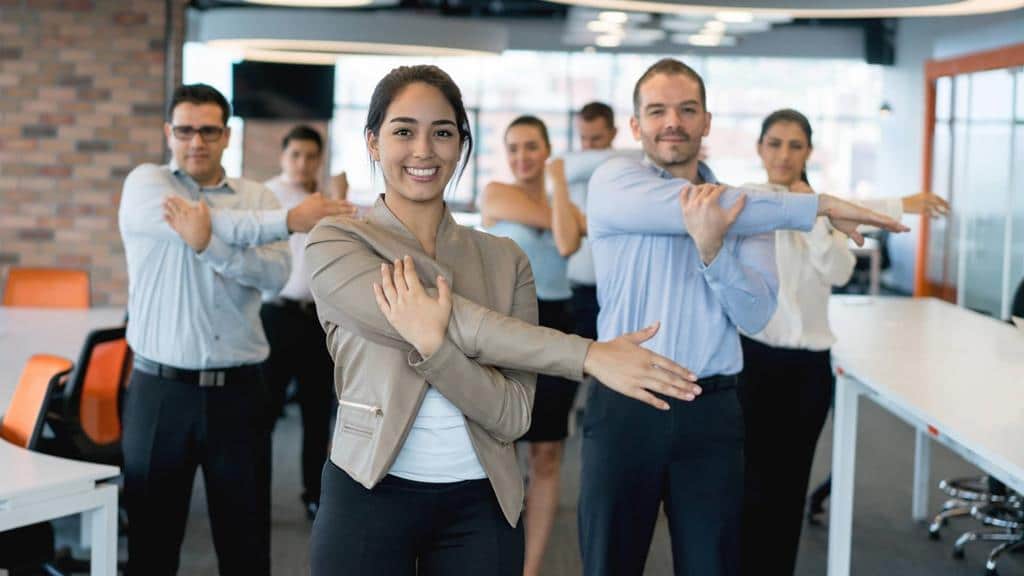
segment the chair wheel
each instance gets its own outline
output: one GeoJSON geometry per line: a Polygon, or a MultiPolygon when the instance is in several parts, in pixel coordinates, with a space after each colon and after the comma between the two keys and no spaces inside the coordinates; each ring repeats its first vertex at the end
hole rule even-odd
{"type": "Polygon", "coordinates": [[[998,576],[998,571],[994,568],[988,569],[987,567],[986,572],[985,571],[986,576],[998,576]]]}
{"type": "Polygon", "coordinates": [[[932,530],[934,529],[929,528],[928,534],[928,538],[933,541],[937,541],[940,540],[940,533],[938,529],[932,530]]]}
{"type": "Polygon", "coordinates": [[[964,549],[960,548],[954,548],[952,552],[953,559],[954,558],[959,559],[963,559],[965,555],[964,549]]]}

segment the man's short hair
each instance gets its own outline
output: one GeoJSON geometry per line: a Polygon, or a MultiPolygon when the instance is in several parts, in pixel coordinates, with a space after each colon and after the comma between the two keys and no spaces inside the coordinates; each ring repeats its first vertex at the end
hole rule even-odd
{"type": "Polygon", "coordinates": [[[640,89],[643,83],[653,76],[658,74],[673,75],[682,75],[688,77],[696,82],[699,86],[700,100],[701,105],[706,109],[706,92],[704,82],[700,75],[692,68],[678,60],[671,58],[664,58],[651,65],[638,80],[635,86],[633,94],[634,114],[639,117],[640,111],[640,89]]]}
{"type": "Polygon", "coordinates": [[[213,87],[205,84],[180,85],[174,92],[167,110],[167,118],[169,123],[172,119],[174,110],[179,104],[188,103],[197,105],[206,104],[214,104],[221,108],[223,124],[226,126],[231,115],[231,106],[223,95],[213,87]]]}
{"type": "Polygon", "coordinates": [[[318,149],[318,153],[322,153],[323,149],[323,140],[319,132],[307,125],[297,125],[290,130],[284,137],[282,141],[282,150],[286,149],[292,140],[296,140],[311,141],[315,143],[318,149]]]}
{"type": "Polygon", "coordinates": [[[595,101],[587,104],[582,107],[579,112],[579,116],[586,122],[590,122],[596,119],[600,118],[604,119],[608,128],[615,129],[614,114],[612,108],[604,103],[595,101]]]}

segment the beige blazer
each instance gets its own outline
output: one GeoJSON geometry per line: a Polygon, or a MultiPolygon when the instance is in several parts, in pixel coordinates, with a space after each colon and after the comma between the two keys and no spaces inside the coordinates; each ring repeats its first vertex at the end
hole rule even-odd
{"type": "Polygon", "coordinates": [[[306,260],[317,309],[335,365],[335,387],[340,406],[330,460],[367,488],[371,488],[387,474],[411,427],[430,384],[463,412],[474,449],[489,479],[508,522],[516,526],[523,505],[524,489],[512,443],[529,429],[537,371],[580,381],[590,340],[537,326],[537,302],[528,257],[511,241],[458,225],[446,208],[438,233],[435,260],[425,254],[416,239],[379,198],[366,219],[332,218],[323,220],[308,234],[306,260]],[[380,263],[411,255],[424,285],[432,286],[437,275],[445,276],[453,290],[453,310],[446,341],[431,357],[424,359],[392,328],[376,305],[372,284],[380,281],[380,263]]]}

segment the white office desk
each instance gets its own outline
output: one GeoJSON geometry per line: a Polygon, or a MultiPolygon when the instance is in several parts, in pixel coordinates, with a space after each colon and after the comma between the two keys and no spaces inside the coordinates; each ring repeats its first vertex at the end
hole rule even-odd
{"type": "Polygon", "coordinates": [[[936,299],[833,297],[830,306],[830,322],[838,340],[832,351],[837,375],[834,426],[828,569],[829,576],[849,575],[858,405],[861,396],[868,397],[917,429],[912,510],[916,520],[927,518],[931,438],[935,439],[1019,492],[1024,489],[1024,336],[1012,326],[936,299]]]}
{"type": "Polygon", "coordinates": [[[21,308],[0,306],[0,413],[4,412],[13,394],[22,370],[29,358],[35,354],[52,354],[65,357],[73,362],[77,360],[86,336],[93,329],[124,325],[124,308],[59,309],[21,308]]]}
{"type": "Polygon", "coordinates": [[[97,484],[97,482],[118,476],[119,471],[117,467],[80,462],[29,451],[0,440],[0,468],[4,469],[0,477],[0,532],[19,527],[79,513],[83,514],[83,526],[88,526],[92,576],[114,576],[117,569],[117,486],[113,484],[97,484]]]}
{"type": "MultiPolygon", "coordinates": [[[[118,468],[55,457],[29,451],[0,440],[0,531],[75,514],[83,514],[83,536],[91,551],[91,576],[114,576],[117,568],[117,485],[96,483],[119,475],[118,468]]],[[[88,332],[97,328],[113,327],[123,324],[124,310],[120,308],[98,308],[78,310],[0,307],[0,413],[4,412],[13,394],[24,365],[33,354],[54,354],[76,361],[88,332]]]]}

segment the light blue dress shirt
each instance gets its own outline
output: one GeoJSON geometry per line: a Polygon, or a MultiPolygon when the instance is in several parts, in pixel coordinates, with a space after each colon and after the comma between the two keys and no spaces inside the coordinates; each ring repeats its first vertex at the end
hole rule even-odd
{"type": "MultiPolygon", "coordinates": [[[[765,326],[775,309],[776,284],[773,235],[767,233],[777,229],[809,230],[815,222],[818,198],[812,195],[729,189],[722,196],[722,206],[731,206],[743,192],[747,197],[746,206],[724,240],[723,245],[713,261],[705,267],[691,237],[687,234],[679,202],[680,190],[690,182],[675,178],[649,161],[615,157],[602,164],[591,177],[587,205],[588,228],[594,258],[599,306],[598,331],[601,339],[609,339],[661,320],[661,330],[645,346],[682,364],[700,376],[739,374],[743,366],[738,327],[755,334],[765,326]]],[[[717,182],[711,170],[701,163],[698,174],[707,183],[717,182]]]]}
{"type": "Polygon", "coordinates": [[[260,321],[261,290],[279,291],[288,278],[291,266],[287,243],[277,242],[261,246],[254,245],[287,239],[286,214],[271,191],[261,184],[243,179],[226,178],[217,186],[201,188],[191,177],[171,166],[144,164],[133,170],[125,180],[119,211],[119,226],[125,249],[129,280],[127,340],[137,354],[154,361],[183,369],[214,369],[262,362],[270,352],[260,321]],[[163,199],[172,194],[194,201],[204,198],[211,208],[212,235],[208,247],[199,255],[163,220],[163,199]]]}

